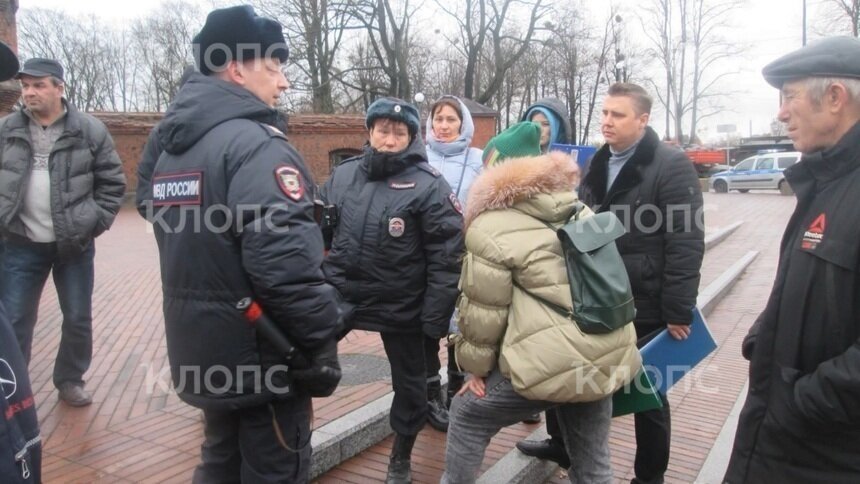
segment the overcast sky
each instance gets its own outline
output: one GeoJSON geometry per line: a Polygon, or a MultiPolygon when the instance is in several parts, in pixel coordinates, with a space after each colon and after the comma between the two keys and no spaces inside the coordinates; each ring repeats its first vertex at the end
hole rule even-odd
{"type": "MultiPolygon", "coordinates": [[[[731,26],[740,41],[747,42],[749,46],[744,56],[727,68],[738,70],[738,74],[732,77],[731,87],[740,94],[725,102],[728,111],[704,122],[703,138],[712,140],[717,137],[716,124],[734,124],[743,136],[748,136],[751,122],[753,134],[767,131],[776,114],[778,98],[777,91],[765,83],[760,74],[763,66],[780,56],[800,47],[802,43],[802,12],[803,0],[747,0],[747,7],[736,11],[732,18],[725,19],[726,25],[731,26]]],[[[21,8],[35,7],[60,8],[73,13],[95,13],[105,18],[120,21],[143,15],[158,7],[160,0],[80,0],[73,2],[66,0],[20,0],[21,8]]],[[[821,30],[821,4],[828,0],[807,0],[809,17],[808,38],[813,40],[821,30]]],[[[620,13],[630,12],[630,19],[641,0],[614,0],[614,4],[620,13]]],[[[662,134],[664,127],[664,118],[661,106],[655,106],[651,123],[662,134]]],[[[594,10],[594,15],[605,16],[601,9],[608,9],[609,2],[602,0],[587,0],[589,8],[594,10]]],[[[632,26],[625,23],[631,42],[636,42],[636,30],[643,28],[637,22],[631,21],[632,26]]],[[[208,7],[215,3],[224,4],[226,0],[198,0],[200,4],[208,7]]]]}

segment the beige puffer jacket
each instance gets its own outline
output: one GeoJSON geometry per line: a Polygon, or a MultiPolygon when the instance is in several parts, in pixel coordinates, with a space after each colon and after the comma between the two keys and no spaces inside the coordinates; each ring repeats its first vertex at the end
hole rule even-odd
{"type": "Polygon", "coordinates": [[[569,216],[577,200],[574,190],[578,177],[577,165],[561,152],[537,157],[513,159],[483,172],[474,183],[469,194],[466,217],[466,254],[460,281],[459,320],[460,335],[455,338],[457,362],[462,369],[478,376],[486,376],[498,364],[503,375],[511,380],[516,391],[524,398],[557,402],[593,401],[609,395],[632,379],[641,366],[641,359],[635,344],[635,332],[632,324],[605,335],[583,334],[574,322],[563,317],[514,285],[514,281],[534,294],[563,307],[572,307],[572,302],[560,243],[556,235],[542,221],[560,226],[569,216]]]}

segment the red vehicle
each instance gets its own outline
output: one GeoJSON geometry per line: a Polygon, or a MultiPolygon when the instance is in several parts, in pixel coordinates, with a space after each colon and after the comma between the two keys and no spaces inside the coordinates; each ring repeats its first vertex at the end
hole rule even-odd
{"type": "Polygon", "coordinates": [[[697,171],[701,175],[707,174],[710,170],[719,165],[728,165],[727,160],[727,151],[718,149],[714,150],[702,149],[692,149],[684,151],[686,154],[693,163],[697,171]]]}

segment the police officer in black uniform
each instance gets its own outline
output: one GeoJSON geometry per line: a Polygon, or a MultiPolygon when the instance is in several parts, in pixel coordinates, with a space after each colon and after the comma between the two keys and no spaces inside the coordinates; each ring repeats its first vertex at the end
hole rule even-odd
{"type": "Polygon", "coordinates": [[[410,104],[397,98],[381,98],[369,107],[366,120],[370,140],[362,155],[342,162],[322,189],[323,201],[336,207],[339,215],[331,249],[324,266],[326,278],[339,289],[347,301],[357,306],[352,321],[355,328],[380,332],[391,367],[394,396],[390,419],[396,435],[388,471],[387,483],[411,483],[410,458],[415,438],[425,422],[427,411],[425,364],[423,356],[424,335],[437,340],[447,333],[449,320],[457,297],[461,255],[464,247],[460,203],[443,176],[427,163],[424,145],[419,132],[418,111],[410,104]]]}
{"type": "Polygon", "coordinates": [[[289,55],[279,23],[257,16],[249,5],[211,11],[200,33],[193,39],[198,68],[177,96],[158,128],[158,158],[144,157],[141,169],[153,174],[144,212],[153,225],[160,253],[167,345],[173,381],[182,400],[205,411],[205,435],[201,464],[195,471],[194,482],[307,482],[310,465],[311,396],[331,394],[337,384],[336,334],[341,313],[335,288],[325,282],[321,268],[323,252],[322,234],[313,217],[314,184],[302,158],[285,139],[281,117],[273,107],[288,84],[281,69],[289,55]],[[276,327],[310,361],[311,367],[298,371],[236,309],[236,302],[251,296],[276,327]],[[336,379],[318,378],[323,369],[336,373],[336,379]]]}

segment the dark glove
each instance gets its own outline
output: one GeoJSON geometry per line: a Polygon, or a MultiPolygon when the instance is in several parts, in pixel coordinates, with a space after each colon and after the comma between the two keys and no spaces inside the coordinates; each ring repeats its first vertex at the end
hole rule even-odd
{"type": "Polygon", "coordinates": [[[337,323],[336,339],[339,341],[345,337],[353,328],[352,320],[357,305],[347,301],[338,293],[338,302],[340,313],[337,323]]]}
{"type": "Polygon", "coordinates": [[[750,361],[754,350],[756,338],[757,334],[750,332],[744,339],[742,343],[742,355],[746,360],[750,361]]]}
{"type": "Polygon", "coordinates": [[[337,354],[337,342],[332,340],[313,352],[305,355],[309,365],[306,369],[293,367],[290,374],[296,383],[313,397],[328,397],[334,392],[342,376],[337,354]]]}

